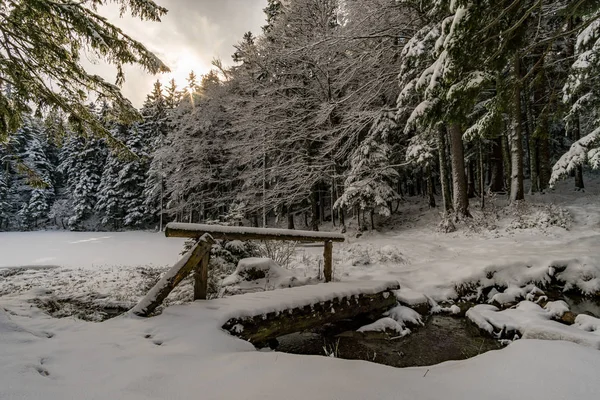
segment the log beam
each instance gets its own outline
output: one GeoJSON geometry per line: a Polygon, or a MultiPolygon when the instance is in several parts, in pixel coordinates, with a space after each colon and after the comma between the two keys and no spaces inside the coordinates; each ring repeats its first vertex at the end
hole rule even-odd
{"type": "Polygon", "coordinates": [[[225,226],[199,224],[177,223],[169,223],[166,228],[165,233],[166,237],[194,238],[199,238],[206,234],[210,234],[214,239],[225,240],[239,240],[243,241],[252,240],[294,241],[310,243],[330,241],[333,242],[344,242],[345,238],[343,235],[334,233],[279,229],[260,228],[225,226]]]}
{"type": "Polygon", "coordinates": [[[335,299],[300,308],[295,308],[282,312],[243,318],[232,318],[221,327],[225,330],[260,347],[272,340],[284,335],[317,327],[321,325],[372,313],[381,314],[396,305],[396,298],[391,291],[387,290],[376,294],[365,294],[335,299]]]}
{"type": "Polygon", "coordinates": [[[210,252],[211,246],[215,243],[213,238],[207,234],[202,236],[190,251],[162,277],[159,281],[137,305],[131,311],[136,315],[146,317],[150,315],[164,300],[177,285],[195,269],[210,252]]]}
{"type": "Polygon", "coordinates": [[[194,300],[207,300],[208,284],[208,274],[210,258],[210,248],[209,251],[205,253],[202,259],[197,268],[194,272],[194,300]]]}

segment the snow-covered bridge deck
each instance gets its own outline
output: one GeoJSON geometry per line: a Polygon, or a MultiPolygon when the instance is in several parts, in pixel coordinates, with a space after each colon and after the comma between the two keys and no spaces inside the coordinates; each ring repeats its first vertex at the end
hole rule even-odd
{"type": "Polygon", "coordinates": [[[397,281],[361,281],[357,282],[339,282],[282,289],[265,292],[251,293],[207,301],[206,306],[222,314],[223,328],[232,334],[258,345],[262,345],[277,337],[364,314],[380,313],[396,305],[396,299],[392,291],[400,288],[397,281]]]}

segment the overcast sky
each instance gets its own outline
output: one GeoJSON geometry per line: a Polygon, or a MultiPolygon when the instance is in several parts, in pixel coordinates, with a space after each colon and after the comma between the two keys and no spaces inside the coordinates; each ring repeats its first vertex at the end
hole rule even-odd
{"type": "MultiPolygon", "coordinates": [[[[263,10],[268,0],[154,0],[159,4],[167,8],[169,12],[160,23],[138,21],[128,17],[120,19],[114,6],[101,12],[128,34],[139,41],[160,57],[173,71],[173,76],[181,87],[185,84],[185,78],[192,69],[199,75],[209,70],[211,61],[215,56],[221,58],[226,65],[231,64],[231,54],[233,54],[233,45],[240,41],[244,33],[248,31],[258,34],[265,20],[263,10]]],[[[170,80],[171,76],[150,76],[135,67],[126,69],[126,82],[123,87],[123,92],[136,106],[140,106],[157,78],[164,82],[170,80]]],[[[114,72],[87,56],[91,63],[90,72],[96,73],[114,82],[114,72]]],[[[90,63],[84,59],[86,65],[90,63]]]]}

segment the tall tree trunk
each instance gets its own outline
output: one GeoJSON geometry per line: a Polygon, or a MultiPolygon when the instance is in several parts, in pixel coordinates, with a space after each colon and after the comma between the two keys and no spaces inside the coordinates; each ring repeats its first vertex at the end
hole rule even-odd
{"type": "Polygon", "coordinates": [[[511,202],[519,201],[524,199],[523,164],[522,128],[521,107],[521,87],[520,60],[519,55],[515,55],[513,70],[515,80],[514,84],[513,101],[513,115],[512,128],[510,138],[511,164],[511,189],[510,196],[511,202]]]}
{"type": "Polygon", "coordinates": [[[481,139],[478,144],[479,164],[478,162],[479,170],[479,186],[481,203],[480,204],[482,211],[485,207],[485,178],[484,157],[484,153],[483,151],[484,147],[483,142],[481,139]]]}
{"type": "Polygon", "coordinates": [[[467,194],[469,199],[476,197],[476,179],[474,169],[474,162],[472,161],[468,161],[467,164],[467,179],[468,177],[467,194]]]}
{"type": "Polygon", "coordinates": [[[320,217],[319,213],[320,209],[319,201],[318,185],[316,184],[312,186],[310,199],[311,203],[311,229],[314,231],[318,231],[320,217]]]}
{"type": "MultiPolygon", "coordinates": [[[[583,166],[581,165],[577,165],[574,171],[575,179],[575,190],[578,191],[585,189],[583,175],[583,166]]],[[[579,117],[577,114],[573,122],[572,137],[573,141],[577,141],[581,138],[579,117]]]]}
{"type": "Polygon", "coordinates": [[[504,171],[503,148],[503,138],[500,136],[492,141],[492,149],[490,159],[491,167],[490,190],[493,194],[494,193],[504,192],[505,188],[504,179],[504,171]]]}
{"type": "Polygon", "coordinates": [[[292,206],[288,206],[287,209],[287,221],[288,219],[287,228],[290,229],[295,229],[294,216],[292,208],[292,206]]]}
{"type": "Polygon", "coordinates": [[[430,208],[434,208],[436,207],[436,203],[434,193],[434,180],[430,165],[427,168],[427,186],[428,204],[430,208]]]}
{"type": "Polygon", "coordinates": [[[467,183],[465,173],[464,150],[460,125],[452,123],[448,129],[450,138],[452,169],[453,193],[454,191],[453,206],[458,218],[465,217],[470,217],[469,208],[469,202],[467,194],[467,183]]]}
{"type": "MultiPolygon", "coordinates": [[[[573,119],[569,125],[567,125],[571,127],[570,131],[570,136],[573,141],[578,141],[581,137],[580,125],[579,114],[573,115],[573,119]]],[[[577,165],[574,171],[575,183],[575,190],[579,191],[584,189],[583,170],[583,165],[577,165]]],[[[573,57],[575,54],[575,49],[576,39],[576,37],[569,38],[570,41],[567,52],[568,52],[568,56],[573,57]]],[[[568,22],[567,30],[571,30],[575,22],[573,17],[571,17],[568,22]]],[[[571,102],[572,107],[575,102],[575,98],[571,102]]]]}
{"type": "Polygon", "coordinates": [[[539,182],[539,174],[538,151],[538,142],[536,138],[535,131],[534,116],[532,111],[531,100],[527,90],[526,92],[525,99],[525,105],[526,113],[527,141],[529,157],[529,165],[531,184],[531,193],[536,193],[540,191],[539,182]]]}
{"type": "MultiPolygon", "coordinates": [[[[543,136],[539,138],[539,181],[540,183],[539,187],[542,192],[549,187],[549,183],[551,176],[550,148],[550,144],[549,137],[547,131],[542,130],[542,134],[543,136]]],[[[548,125],[547,120],[545,115],[541,116],[544,120],[543,122],[546,127],[548,125]]]]}

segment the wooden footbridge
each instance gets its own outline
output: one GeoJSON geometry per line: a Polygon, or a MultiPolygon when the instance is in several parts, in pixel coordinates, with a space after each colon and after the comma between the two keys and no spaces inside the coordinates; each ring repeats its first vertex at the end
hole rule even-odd
{"type": "Polygon", "coordinates": [[[392,307],[397,303],[392,291],[400,288],[398,282],[381,282],[373,281],[324,283],[257,293],[250,293],[221,299],[207,300],[207,290],[210,249],[216,240],[270,240],[324,243],[324,272],[325,282],[331,282],[333,277],[333,265],[332,254],[333,242],[341,242],[345,240],[343,235],[323,232],[192,224],[172,223],[167,225],[166,237],[182,237],[198,239],[196,243],[180,261],[172,267],[131,311],[138,316],[150,316],[175,287],[192,272],[194,279],[194,299],[210,302],[211,308],[223,310],[223,329],[258,346],[283,335],[315,327],[323,324],[351,318],[364,314],[380,313],[392,307]]]}

